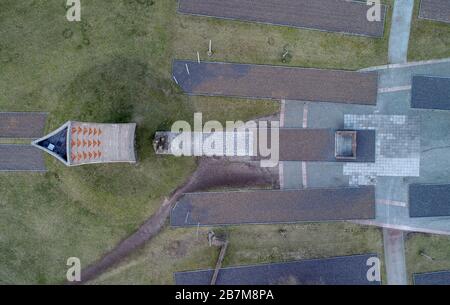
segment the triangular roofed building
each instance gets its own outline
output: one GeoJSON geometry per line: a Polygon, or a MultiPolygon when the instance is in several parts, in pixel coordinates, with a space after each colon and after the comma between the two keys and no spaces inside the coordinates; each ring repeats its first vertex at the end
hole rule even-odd
{"type": "Polygon", "coordinates": [[[136,163],[135,144],[135,133],[136,123],[122,124],[110,124],[88,123],[72,121],[68,121],[58,129],[47,135],[32,142],[32,145],[50,154],[68,166],[75,166],[87,164],[106,163],[116,163],[120,162],[129,163],[136,163]]]}

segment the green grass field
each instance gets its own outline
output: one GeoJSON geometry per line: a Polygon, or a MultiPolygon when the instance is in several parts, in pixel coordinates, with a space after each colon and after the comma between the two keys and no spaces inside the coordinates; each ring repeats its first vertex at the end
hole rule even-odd
{"type": "Polygon", "coordinates": [[[420,273],[437,271],[450,270],[450,236],[445,236],[415,233],[409,233],[406,239],[405,246],[406,264],[410,283],[412,283],[412,273],[420,273]]]}
{"type": "Polygon", "coordinates": [[[437,22],[429,20],[419,19],[418,17],[420,0],[415,0],[415,4],[409,44],[408,57],[408,61],[415,61],[433,59],[446,58],[450,57],[450,25],[442,22],[437,22]]]}
{"type": "MultiPolygon", "coordinates": [[[[323,224],[269,225],[236,226],[212,230],[217,234],[224,234],[228,236],[229,246],[222,266],[230,266],[287,261],[302,259],[317,258],[365,253],[377,253],[382,260],[383,254],[383,248],[381,230],[371,227],[367,227],[345,223],[327,223],[323,224]]],[[[190,270],[214,268],[220,249],[213,247],[209,247],[207,239],[208,228],[200,228],[197,236],[197,228],[179,229],[166,228],[144,248],[128,258],[116,268],[104,274],[91,284],[111,284],[115,283],[126,284],[173,284],[173,272],[190,270]]]]}
{"type": "MultiPolygon", "coordinates": [[[[197,51],[204,60],[264,64],[285,65],[346,69],[356,69],[383,64],[387,62],[388,39],[391,15],[391,9],[388,9],[384,37],[376,39],[310,30],[301,30],[287,27],[217,19],[204,17],[181,15],[176,19],[175,28],[175,41],[176,57],[184,59],[197,59],[197,51]],[[209,40],[212,40],[213,56],[209,59],[206,54],[209,46],[209,40]],[[287,50],[292,58],[284,63],[281,56],[287,50]]],[[[381,2],[391,5],[393,1],[387,0],[381,2]]]]}
{"type": "MultiPolygon", "coordinates": [[[[107,122],[138,122],[137,139],[138,165],[100,165],[75,168],[67,168],[50,157],[46,157],[48,170],[47,174],[0,173],[0,283],[57,283],[65,280],[67,257],[79,256],[84,267],[94,261],[133,231],[156,210],[163,199],[195,169],[194,159],[155,156],[150,145],[153,133],[159,129],[166,129],[177,119],[190,120],[194,111],[202,111],[206,119],[243,120],[276,112],[279,106],[276,102],[183,96],[169,76],[173,58],[195,58],[197,49],[205,60],[208,39],[213,39],[214,56],[210,59],[275,64],[279,64],[284,46],[292,53],[291,65],[353,69],[386,63],[387,39],[375,39],[244,23],[176,15],[176,0],[144,0],[82,1],[82,22],[69,23],[66,19],[65,1],[3,0],[0,5],[0,111],[45,111],[50,113],[47,131],[52,130],[68,120],[107,122]]],[[[308,240],[307,250],[300,249],[296,243],[275,237],[278,226],[232,228],[233,245],[238,246],[241,238],[248,241],[247,248],[232,248],[225,264],[233,264],[266,261],[273,259],[289,259],[302,256],[333,255],[364,251],[366,239],[379,246],[380,233],[359,229],[346,233],[348,244],[330,240],[325,252],[315,241],[325,239],[340,229],[339,225],[315,225],[314,240],[308,240]],[[266,249],[254,237],[266,233],[274,239],[266,249]],[[289,249],[300,254],[288,255],[289,249]]],[[[174,268],[169,258],[151,258],[158,268],[144,279],[150,282],[169,282],[171,270],[209,266],[214,258],[214,250],[198,247],[188,248],[174,268]]],[[[165,229],[163,233],[143,251],[157,254],[172,251],[170,242],[191,244],[193,231],[165,229]]],[[[292,234],[307,240],[311,233],[302,226],[291,226],[292,234]]],[[[117,281],[124,281],[128,275],[119,270],[117,281]]],[[[134,264],[139,265],[143,258],[138,258],[134,264]]]]}

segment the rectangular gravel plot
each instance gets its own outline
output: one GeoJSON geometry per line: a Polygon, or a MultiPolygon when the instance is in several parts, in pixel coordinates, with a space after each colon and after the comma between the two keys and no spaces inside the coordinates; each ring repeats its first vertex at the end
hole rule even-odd
{"type": "Polygon", "coordinates": [[[0,171],[46,171],[45,163],[44,161],[43,152],[36,148],[29,145],[0,145],[0,171]]]}
{"type": "Polygon", "coordinates": [[[450,78],[441,77],[419,76],[414,76],[412,84],[412,92],[411,107],[414,108],[429,109],[450,110],[450,78]]]}
{"type": "Polygon", "coordinates": [[[179,11],[180,13],[244,21],[263,23],[293,27],[313,29],[332,32],[336,32],[359,35],[379,37],[383,36],[386,11],[384,4],[381,8],[381,20],[372,22],[368,21],[367,16],[368,7],[365,2],[338,0],[260,0],[256,1],[252,0],[179,0],[179,11]]]}
{"type": "Polygon", "coordinates": [[[411,217],[427,217],[450,216],[450,184],[411,184],[409,187],[409,209],[411,217]]]}
{"type": "MultiPolygon", "coordinates": [[[[290,262],[231,267],[220,269],[217,279],[216,285],[278,285],[282,284],[311,285],[379,285],[380,281],[369,281],[367,277],[370,266],[366,265],[370,258],[378,257],[376,254],[364,254],[360,255],[294,261],[290,262]]],[[[175,273],[175,281],[177,285],[209,285],[214,272],[212,269],[206,270],[179,272],[175,273]]]]}
{"type": "Polygon", "coordinates": [[[362,72],[275,66],[242,64],[197,62],[187,61],[175,61],[173,65],[173,78],[185,93],[193,95],[224,96],[260,99],[292,100],[370,105],[376,105],[377,97],[378,72],[362,72]]]}
{"type": "Polygon", "coordinates": [[[375,194],[373,186],[355,188],[313,188],[298,190],[259,190],[247,191],[191,193],[185,194],[175,206],[171,214],[171,226],[216,225],[251,224],[308,222],[319,221],[332,221],[362,219],[375,219],[375,194]]]}
{"type": "Polygon", "coordinates": [[[40,138],[43,134],[47,117],[47,113],[27,112],[0,112],[0,138],[30,138],[28,139],[40,138]]]}
{"type": "Polygon", "coordinates": [[[421,18],[450,23],[450,0],[421,0],[420,7],[419,17],[421,18]]]}

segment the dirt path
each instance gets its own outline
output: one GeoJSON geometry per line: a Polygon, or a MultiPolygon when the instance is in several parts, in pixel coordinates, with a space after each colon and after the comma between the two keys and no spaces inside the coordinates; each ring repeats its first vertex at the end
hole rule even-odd
{"type": "Polygon", "coordinates": [[[157,212],[153,215],[134,233],[122,241],[112,250],[107,253],[99,260],[82,271],[81,278],[81,283],[85,283],[95,278],[120,261],[131,253],[136,249],[142,246],[160,231],[164,226],[172,208],[182,195],[187,192],[201,191],[213,188],[230,187],[239,188],[261,186],[270,186],[273,188],[279,188],[278,168],[260,168],[259,162],[251,161],[247,159],[233,160],[222,158],[215,159],[209,158],[201,158],[197,169],[187,182],[172,193],[170,197],[164,201],[157,212]]]}

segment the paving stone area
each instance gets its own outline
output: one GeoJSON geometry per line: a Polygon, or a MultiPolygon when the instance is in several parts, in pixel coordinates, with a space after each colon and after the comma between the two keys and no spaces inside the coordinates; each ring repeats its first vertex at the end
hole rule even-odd
{"type": "Polygon", "coordinates": [[[353,176],[350,180],[350,184],[355,185],[371,185],[376,183],[376,176],[391,176],[418,177],[420,169],[420,120],[418,116],[391,115],[375,115],[377,114],[359,115],[348,114],[344,116],[344,124],[346,129],[367,129],[376,130],[376,163],[345,164],[343,169],[344,175],[353,176]]]}

